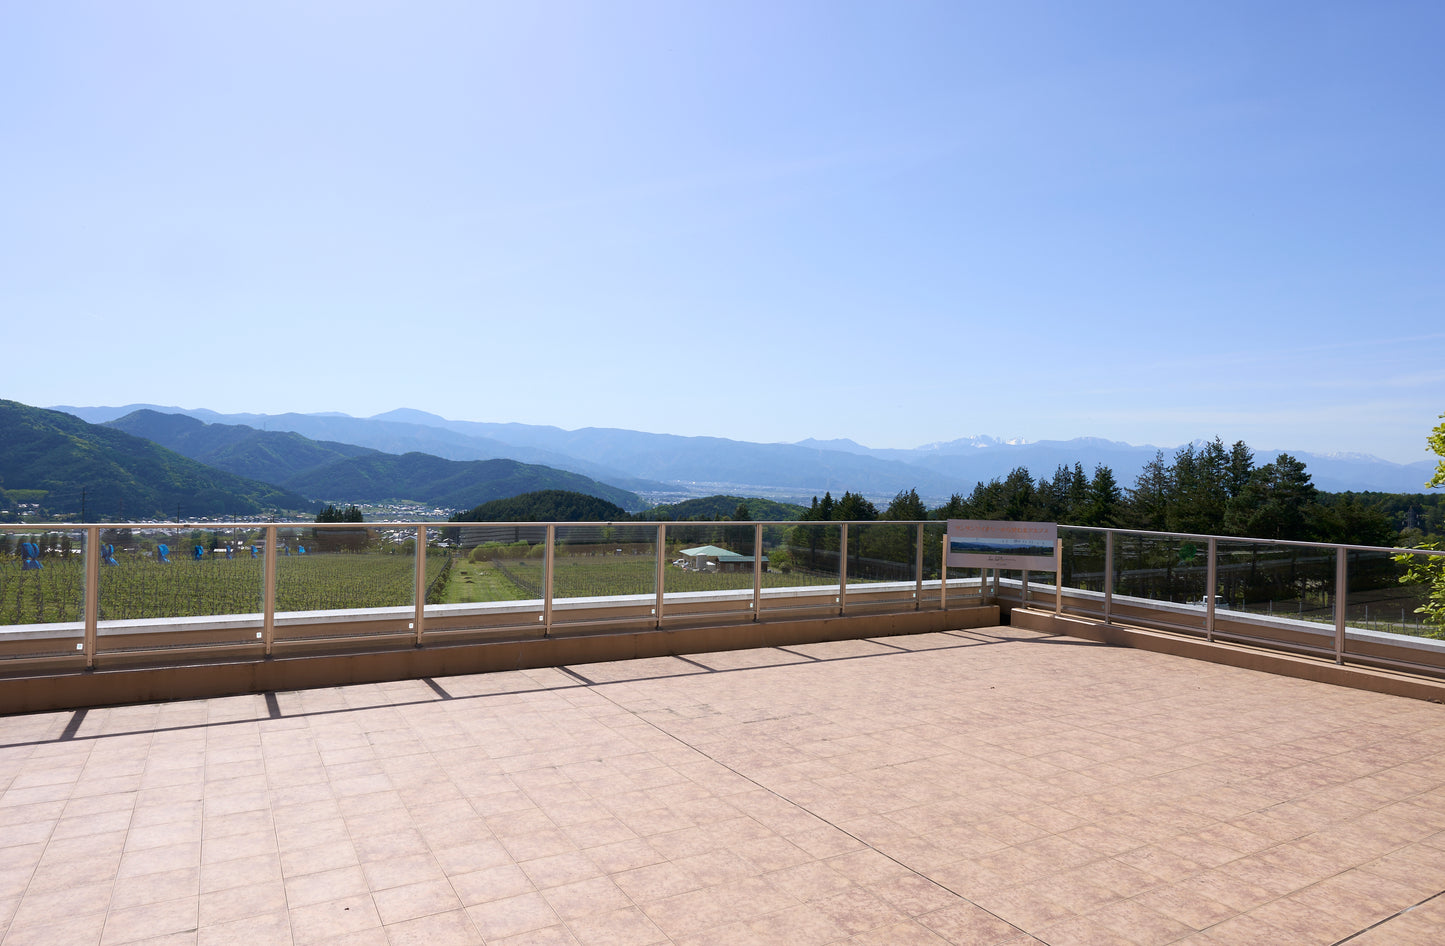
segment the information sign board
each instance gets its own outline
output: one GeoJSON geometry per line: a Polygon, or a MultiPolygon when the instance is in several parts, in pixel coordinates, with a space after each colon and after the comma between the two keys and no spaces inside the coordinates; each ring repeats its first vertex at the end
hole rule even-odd
{"type": "Polygon", "coordinates": [[[1046,571],[1052,572],[1055,568],[1055,546],[1057,538],[1057,523],[949,519],[948,524],[948,548],[947,563],[948,567],[993,568],[1046,571]]]}

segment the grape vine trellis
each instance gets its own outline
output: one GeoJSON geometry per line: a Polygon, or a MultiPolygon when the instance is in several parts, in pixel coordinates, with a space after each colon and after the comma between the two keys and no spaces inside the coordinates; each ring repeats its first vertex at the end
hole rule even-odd
{"type": "MultiPolygon", "coordinates": [[[[263,558],[175,560],[167,564],[149,558],[121,556],[119,565],[101,569],[98,595],[101,621],[258,613],[262,610],[263,558]]],[[[403,606],[414,603],[415,562],[411,555],[379,552],[284,556],[277,564],[276,608],[277,612],[403,606]]],[[[0,560],[0,625],[70,622],[82,620],[84,567],[78,555],[70,558],[46,558],[42,570],[22,570],[18,559],[0,560]]],[[[426,568],[427,600],[438,600],[451,565],[449,555],[429,555],[426,568]]]]}

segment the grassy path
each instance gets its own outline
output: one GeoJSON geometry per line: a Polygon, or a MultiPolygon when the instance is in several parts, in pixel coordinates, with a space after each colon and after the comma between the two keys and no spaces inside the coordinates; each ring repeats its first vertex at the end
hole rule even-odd
{"type": "Polygon", "coordinates": [[[515,600],[525,597],[520,590],[496,569],[486,564],[475,564],[458,557],[446,587],[444,603],[466,603],[515,600]]]}

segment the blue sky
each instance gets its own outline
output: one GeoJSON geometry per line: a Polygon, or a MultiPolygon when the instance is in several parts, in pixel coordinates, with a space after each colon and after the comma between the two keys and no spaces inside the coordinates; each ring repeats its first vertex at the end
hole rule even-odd
{"type": "Polygon", "coordinates": [[[362,417],[406,405],[461,419],[625,428],[762,441],[847,437],[875,447],[905,447],[979,433],[1032,440],[1092,436],[1167,447],[1214,435],[1261,449],[1372,453],[1395,462],[1429,459],[1424,437],[1445,409],[1445,62],[1439,55],[1442,3],[812,3],[46,2],[0,1],[0,303],[9,339],[2,396],[37,405],[155,403],[229,411],[341,411],[362,417]]]}

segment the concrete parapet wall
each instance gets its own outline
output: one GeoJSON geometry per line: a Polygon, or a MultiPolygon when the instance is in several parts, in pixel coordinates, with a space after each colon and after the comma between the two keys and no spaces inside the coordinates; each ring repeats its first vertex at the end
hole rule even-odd
{"type": "Polygon", "coordinates": [[[998,626],[1000,612],[995,604],[938,610],[835,616],[810,619],[728,623],[659,630],[628,630],[423,646],[397,646],[340,653],[229,659],[84,671],[63,671],[10,677],[0,682],[0,714],[9,714],[223,696],[644,658],[998,626]]]}
{"type": "Polygon", "coordinates": [[[1445,703],[1445,681],[1372,667],[1336,663],[1332,660],[1219,641],[1210,642],[1200,637],[1041,611],[1015,606],[1009,614],[1009,625],[1027,629],[1213,662],[1242,668],[1382,693],[1445,703]]]}

